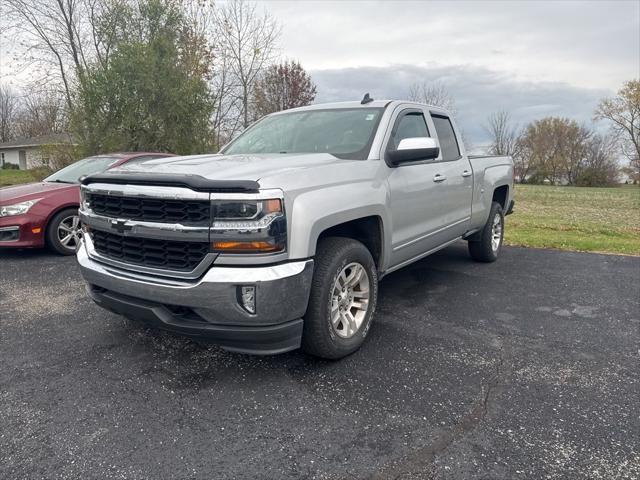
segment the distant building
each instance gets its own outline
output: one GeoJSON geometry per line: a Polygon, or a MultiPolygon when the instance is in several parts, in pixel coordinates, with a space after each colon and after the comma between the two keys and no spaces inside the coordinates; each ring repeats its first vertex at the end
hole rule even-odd
{"type": "Polygon", "coordinates": [[[70,135],[66,133],[61,133],[28,138],[21,138],[0,144],[0,169],[9,163],[17,166],[22,170],[49,165],[49,158],[43,146],[75,145],[70,135]]]}

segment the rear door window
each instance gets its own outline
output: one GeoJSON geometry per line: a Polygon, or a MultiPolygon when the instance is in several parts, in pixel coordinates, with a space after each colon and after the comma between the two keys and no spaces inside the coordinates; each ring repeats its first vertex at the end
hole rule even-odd
{"type": "Polygon", "coordinates": [[[450,119],[444,116],[432,115],[432,118],[438,138],[440,146],[442,158],[443,161],[450,161],[459,159],[461,156],[457,139],[451,123],[450,119]]]}

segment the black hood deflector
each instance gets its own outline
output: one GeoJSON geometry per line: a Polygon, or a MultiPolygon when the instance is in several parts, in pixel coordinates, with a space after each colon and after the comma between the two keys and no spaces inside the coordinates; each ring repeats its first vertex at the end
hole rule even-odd
{"type": "Polygon", "coordinates": [[[253,193],[258,192],[260,186],[258,182],[250,180],[216,180],[208,179],[199,175],[192,174],[180,175],[182,174],[142,173],[112,173],[107,172],[88,176],[80,181],[84,186],[93,183],[127,184],[134,185],[147,185],[162,186],[185,187],[197,191],[227,193],[253,193]]]}

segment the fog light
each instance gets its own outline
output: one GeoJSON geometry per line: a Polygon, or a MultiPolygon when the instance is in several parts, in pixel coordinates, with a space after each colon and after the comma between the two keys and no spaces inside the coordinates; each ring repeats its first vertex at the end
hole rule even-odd
{"type": "Polygon", "coordinates": [[[256,311],[255,290],[255,286],[240,286],[239,289],[239,296],[240,302],[243,308],[248,312],[254,315],[256,311]]]}

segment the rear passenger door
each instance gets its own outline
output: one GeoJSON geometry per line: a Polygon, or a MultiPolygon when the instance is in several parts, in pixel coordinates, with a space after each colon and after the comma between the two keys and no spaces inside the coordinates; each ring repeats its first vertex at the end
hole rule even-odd
{"type": "Polygon", "coordinates": [[[468,230],[470,220],[473,189],[473,177],[470,163],[462,147],[452,120],[447,116],[437,113],[431,113],[431,118],[440,146],[440,157],[436,158],[441,188],[438,201],[441,208],[441,217],[442,227],[446,233],[443,240],[451,239],[464,234],[468,230]]]}

